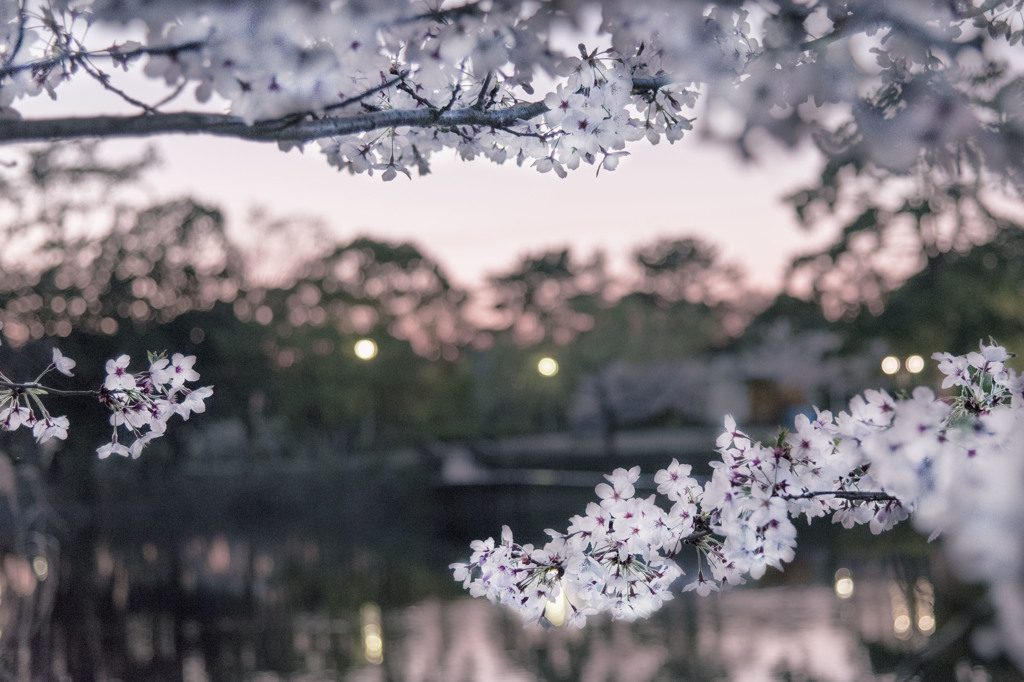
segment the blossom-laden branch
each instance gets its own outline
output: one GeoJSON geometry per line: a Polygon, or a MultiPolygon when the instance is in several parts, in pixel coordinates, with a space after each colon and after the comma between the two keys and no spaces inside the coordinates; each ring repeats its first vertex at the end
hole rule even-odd
{"type": "Polygon", "coordinates": [[[201,0],[185,4],[102,0],[0,4],[0,141],[201,132],[292,145],[318,140],[329,163],[354,173],[382,171],[384,179],[429,169],[429,159],[437,150],[452,149],[465,160],[483,156],[498,164],[510,160],[562,176],[584,164],[613,170],[632,140],[677,141],[690,127],[698,88],[745,119],[737,140],[745,149],[747,134],[760,129],[789,145],[810,137],[830,159],[867,160],[895,174],[912,173],[919,161],[948,166],[949,152],[967,144],[976,165],[1003,174],[1019,174],[1019,120],[1013,113],[1020,70],[1014,60],[995,61],[983,76],[959,55],[999,41],[1012,46],[1024,38],[1020,0],[914,6],[817,0],[798,11],[757,2],[719,3],[637,2],[471,2],[443,8],[413,3],[229,3],[201,0]],[[19,121],[18,99],[47,94],[55,99],[63,85],[84,74],[144,115],[138,118],[102,116],[19,121]],[[553,38],[566,22],[581,24],[592,4],[601,14],[601,44],[572,50],[553,38]],[[168,95],[149,104],[102,69],[107,65],[164,82],[168,95]],[[90,24],[107,20],[113,24],[145,23],[146,38],[97,45],[90,24]],[[160,107],[187,89],[201,105],[216,96],[231,114],[165,113],[160,107]],[[855,36],[867,38],[879,68],[867,68],[840,52],[855,36]],[[547,92],[534,92],[542,72],[547,92]]]}
{"type": "Polygon", "coordinates": [[[66,416],[53,416],[43,400],[48,396],[94,398],[110,410],[111,440],[96,450],[101,459],[113,454],[137,458],[148,443],[164,434],[169,420],[176,415],[187,421],[192,414],[205,412],[205,399],[212,395],[212,386],[196,388],[187,385],[199,379],[199,375],[193,368],[195,357],[174,353],[169,359],[163,354],[150,354],[148,370],[137,373],[129,373],[130,356],[124,355],[106,362],[107,375],[103,385],[96,390],[66,390],[43,385],[42,378],[54,371],[71,378],[75,362],[54,348],[51,362],[35,380],[28,382],[14,382],[0,371],[0,430],[14,431],[22,427],[31,429],[36,440],[41,443],[54,439],[62,440],[67,438],[69,422],[66,416]]]}
{"type": "Polygon", "coordinates": [[[0,129],[0,142],[27,141],[89,137],[133,137],[172,133],[207,134],[258,141],[288,143],[303,143],[323,138],[342,136],[402,126],[447,128],[461,126],[481,128],[502,128],[535,118],[549,110],[543,101],[490,110],[461,109],[438,112],[428,109],[385,110],[346,116],[305,117],[249,123],[237,116],[218,114],[186,113],[158,113],[136,116],[108,116],[4,121],[0,129]]]}
{"type": "MultiPolygon", "coordinates": [[[[38,141],[87,137],[133,137],[172,133],[217,135],[259,141],[300,144],[323,138],[344,136],[403,126],[441,129],[465,126],[470,128],[503,129],[535,119],[550,110],[549,101],[523,102],[506,107],[483,109],[475,106],[459,109],[426,107],[415,109],[391,109],[341,116],[292,115],[274,120],[248,122],[237,116],[219,114],[150,112],[145,115],[127,116],[72,117],[52,119],[8,120],[0,128],[0,143],[20,141],[38,141]]],[[[638,78],[633,80],[632,92],[652,95],[671,84],[671,80],[663,75],[655,78],[638,78]]],[[[400,82],[398,77],[359,96],[326,109],[330,110],[347,106],[400,82]]]]}
{"type": "Polygon", "coordinates": [[[876,535],[912,515],[918,529],[933,536],[942,533],[954,567],[965,577],[985,582],[1011,605],[1002,623],[1008,652],[1020,651],[1024,630],[1017,605],[1024,605],[1024,540],[1019,532],[1000,535],[996,543],[983,528],[1024,528],[1024,509],[1009,500],[1024,476],[1020,445],[1024,440],[1024,379],[1004,365],[1009,355],[1001,346],[983,344],[978,352],[956,357],[944,352],[933,355],[946,378],[942,387],[960,391],[953,401],[939,399],[927,388],[917,388],[909,398],[896,400],[884,391],[868,391],[852,400],[846,413],[817,411],[815,420],[799,415],[792,431],[785,431],[769,446],[752,440],[729,416],[716,444],[721,460],[712,463],[712,476],[703,486],[691,476],[691,466],[675,461],[655,475],[657,495],[636,496],[640,468],[617,469],[594,489],[600,501],[589,503],[584,514],[572,517],[567,532],[547,530],[550,540],[541,547],[516,543],[507,525],[498,540],[473,541],[470,561],[451,565],[455,577],[472,594],[519,609],[527,620],[583,626],[589,615],[605,612],[629,620],[648,616],[673,596],[672,584],[683,572],[674,558],[692,546],[697,558],[697,575],[682,590],[695,590],[701,595],[763,576],[768,566],[780,569],[796,555],[796,517],[827,517],[847,528],[866,523],[876,535]]]}
{"type": "Polygon", "coordinates": [[[581,58],[563,58],[546,45],[548,24],[565,13],[546,2],[534,7],[494,9],[474,4],[424,12],[414,6],[382,6],[361,16],[344,8],[297,13],[288,8],[258,8],[199,3],[188,17],[176,16],[174,11],[139,7],[136,18],[149,24],[148,44],[130,40],[99,48],[87,46],[83,25],[124,12],[98,0],[63,9],[60,3],[18,22],[29,44],[6,44],[0,33],[0,143],[85,137],[113,137],[200,133],[279,143],[284,149],[317,140],[330,163],[354,173],[382,170],[385,180],[414,168],[428,173],[430,156],[447,145],[467,159],[481,154],[498,163],[510,158],[561,175],[584,162],[614,169],[628,139],[666,137],[674,142],[691,123],[680,111],[696,99],[653,60],[620,56],[610,50],[581,50],[581,58]],[[22,120],[14,106],[18,99],[46,93],[55,98],[60,87],[82,72],[142,114],[136,117],[99,115],[22,120]],[[165,81],[171,93],[157,104],[145,103],[100,68],[108,61],[115,69],[134,70],[165,81]],[[229,103],[230,114],[160,111],[160,107],[189,85],[201,104],[215,95],[229,103]],[[567,100],[533,96],[532,75],[536,67],[558,76],[561,88],[581,95],[549,116],[551,107],[567,100]]]}

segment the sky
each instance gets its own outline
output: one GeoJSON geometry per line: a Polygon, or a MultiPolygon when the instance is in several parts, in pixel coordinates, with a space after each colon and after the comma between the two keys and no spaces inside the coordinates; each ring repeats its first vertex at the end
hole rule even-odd
{"type": "Polygon", "coordinates": [[[790,257],[827,242],[831,235],[824,230],[808,232],[798,226],[790,208],[780,198],[811,180],[815,171],[812,155],[786,156],[781,150],[767,164],[743,165],[728,148],[692,138],[673,145],[637,142],[617,170],[596,175],[593,167],[583,167],[565,179],[508,163],[501,167],[482,159],[466,163],[444,153],[435,157],[431,175],[384,182],[378,176],[354,176],[328,166],[313,144],[304,153],[279,151],[275,145],[196,136],[163,137],[159,143],[164,168],[152,177],[162,195],[189,194],[226,207],[232,230],[245,229],[246,215],[257,205],[272,215],[318,217],[341,241],[364,234],[385,240],[409,240],[438,261],[457,283],[473,288],[489,275],[510,270],[521,256],[568,246],[581,258],[600,248],[609,254],[612,267],[621,271],[633,249],[662,237],[700,236],[719,245],[724,258],[740,265],[754,285],[765,291],[777,290],[790,257]]]}

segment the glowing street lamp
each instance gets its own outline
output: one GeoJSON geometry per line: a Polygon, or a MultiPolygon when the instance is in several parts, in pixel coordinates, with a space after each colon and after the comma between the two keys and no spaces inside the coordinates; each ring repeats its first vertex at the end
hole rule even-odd
{"type": "Polygon", "coordinates": [[[897,356],[888,356],[883,359],[881,363],[881,370],[888,375],[895,375],[900,371],[901,367],[911,374],[916,374],[922,372],[925,366],[925,361],[921,356],[916,354],[907,357],[903,362],[897,356]]]}
{"type": "Polygon", "coordinates": [[[378,346],[372,339],[361,339],[354,344],[354,351],[357,358],[366,361],[373,359],[378,354],[378,346]]]}
{"type": "Polygon", "coordinates": [[[906,358],[904,365],[906,369],[909,373],[915,374],[919,373],[924,369],[925,363],[924,359],[919,355],[913,355],[906,358]]]}
{"type": "Polygon", "coordinates": [[[537,365],[537,370],[542,376],[551,377],[557,374],[559,370],[559,366],[556,360],[550,357],[545,357],[540,359],[537,365]]]}
{"type": "MultiPolygon", "coordinates": [[[[363,397],[367,403],[360,423],[359,436],[360,447],[364,449],[368,448],[375,442],[375,391],[373,382],[369,381],[366,385],[363,397]]],[[[353,349],[356,357],[365,362],[372,360],[378,353],[378,346],[372,339],[362,338],[355,343],[353,349]]]]}
{"type": "Polygon", "coordinates": [[[885,374],[890,375],[896,374],[899,370],[901,365],[900,360],[894,356],[887,356],[882,360],[881,367],[882,370],[885,374]]]}

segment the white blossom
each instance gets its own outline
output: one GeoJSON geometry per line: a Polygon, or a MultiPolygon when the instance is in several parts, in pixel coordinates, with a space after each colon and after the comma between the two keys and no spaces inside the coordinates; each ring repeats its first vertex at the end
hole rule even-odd
{"type": "MultiPolygon", "coordinates": [[[[763,576],[769,566],[780,570],[796,556],[795,516],[828,516],[847,529],[864,523],[877,535],[909,517],[922,533],[941,536],[953,566],[964,579],[982,581],[1011,605],[1024,602],[1024,507],[1018,503],[1024,466],[1019,444],[1024,441],[1024,410],[1020,397],[1021,378],[1004,364],[1010,355],[994,343],[966,356],[935,354],[940,368],[960,391],[952,406],[927,388],[917,387],[908,398],[895,399],[883,391],[867,391],[851,400],[848,412],[816,411],[815,421],[798,415],[793,430],[770,446],[753,440],[728,416],[716,442],[721,461],[711,462],[712,475],[702,488],[690,476],[691,468],[676,461],[654,475],[663,506],[656,495],[636,497],[640,468],[617,469],[594,489],[600,503],[590,502],[583,516],[573,516],[564,535],[549,529],[550,542],[539,550],[517,544],[505,526],[500,547],[491,539],[473,542],[470,562],[452,564],[453,576],[471,593],[519,609],[528,621],[541,619],[554,608],[568,608],[567,622],[582,626],[586,616],[603,611],[626,621],[649,616],[672,596],[671,585],[682,573],[672,558],[692,547],[699,565],[696,577],[680,589],[702,595],[763,576]]],[[[996,605],[1003,640],[1012,644],[1024,641],[1024,612],[996,605]]]]}

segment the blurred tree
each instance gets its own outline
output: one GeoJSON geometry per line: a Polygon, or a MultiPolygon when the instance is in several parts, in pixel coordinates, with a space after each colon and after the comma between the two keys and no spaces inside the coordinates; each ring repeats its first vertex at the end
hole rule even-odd
{"type": "Polygon", "coordinates": [[[625,365],[644,365],[693,356],[724,344],[750,314],[757,298],[750,295],[736,266],[722,262],[713,246],[693,238],[663,239],[634,251],[634,271],[618,279],[607,272],[604,255],[599,252],[586,262],[577,261],[567,248],[524,258],[514,270],[490,279],[502,323],[491,347],[477,362],[477,385],[489,424],[502,424],[498,431],[548,430],[566,425],[569,398],[582,382],[589,386],[600,404],[609,440],[618,427],[656,418],[672,420],[673,415],[657,414],[632,400],[625,412],[616,387],[625,385],[612,377],[625,365]],[[544,376],[537,371],[537,362],[548,355],[560,364],[556,376],[544,376]]]}
{"type": "Polygon", "coordinates": [[[699,238],[688,238],[662,239],[634,250],[634,260],[641,270],[640,280],[637,291],[651,296],[657,305],[669,305],[682,301],[697,302],[714,305],[735,299],[742,291],[742,272],[736,265],[721,262],[717,247],[699,238]]]}
{"type": "MultiPolygon", "coordinates": [[[[7,346],[20,348],[8,367],[25,366],[25,374],[48,363],[51,340],[59,338],[62,351],[76,357],[140,356],[147,350],[171,349],[202,354],[203,382],[215,384],[218,416],[262,420],[273,417],[297,431],[336,429],[349,434],[349,446],[375,441],[354,435],[362,431],[392,439],[460,433],[466,428],[466,376],[456,358],[475,332],[462,313],[468,295],[451,285],[441,268],[412,245],[385,243],[362,237],[340,246],[314,222],[257,217],[263,237],[253,246],[230,238],[221,211],[185,198],[147,206],[141,178],[154,161],[150,153],[129,161],[106,159],[95,144],[64,145],[31,150],[23,171],[1,174],[14,199],[4,203],[0,280],[0,317],[7,346]],[[352,344],[363,335],[374,339],[380,348],[379,358],[367,363],[353,356],[352,344]],[[317,245],[304,251],[265,250],[274,241],[317,245]],[[112,199],[99,205],[91,198],[99,193],[112,199]],[[18,256],[30,250],[33,259],[18,256]]],[[[69,450],[92,452],[75,439],[102,440],[96,431],[108,428],[94,415],[101,407],[68,404],[71,420],[91,427],[73,430],[69,450]]],[[[83,382],[102,383],[103,367],[82,363],[76,370],[83,382]]],[[[180,444],[168,442],[180,455],[180,444]]]]}
{"type": "Polygon", "coordinates": [[[509,332],[516,344],[531,345],[545,341],[561,345],[567,343],[592,325],[592,318],[576,309],[584,298],[602,298],[609,283],[603,256],[599,255],[588,262],[576,262],[567,248],[523,257],[518,264],[505,274],[493,276],[489,279],[489,287],[494,296],[494,309],[499,315],[498,330],[509,332]]]}
{"type": "Polygon", "coordinates": [[[858,338],[883,337],[893,350],[905,354],[917,353],[926,357],[937,351],[964,353],[977,349],[979,341],[988,341],[990,336],[1010,348],[1024,347],[1024,308],[1020,305],[1024,291],[1024,229],[1008,226],[996,233],[990,242],[962,251],[955,250],[929,255],[923,269],[884,297],[884,311],[876,314],[863,306],[849,328],[858,338]]]}
{"type": "Polygon", "coordinates": [[[485,335],[487,350],[474,353],[474,382],[477,404],[487,432],[494,434],[551,430],[564,426],[564,411],[573,376],[561,366],[557,374],[547,377],[538,371],[539,360],[550,355],[563,362],[567,343],[577,348],[583,333],[594,325],[591,312],[608,303],[604,299],[611,285],[602,253],[587,261],[578,261],[567,248],[522,257],[512,270],[489,278],[487,293],[496,316],[493,330],[485,335]]]}
{"type": "Polygon", "coordinates": [[[910,275],[932,265],[935,258],[946,253],[966,253],[976,246],[1007,238],[1007,234],[1022,230],[1018,210],[999,196],[1000,183],[977,180],[967,183],[962,177],[939,184],[926,180],[919,183],[919,195],[910,199],[891,201],[891,193],[876,185],[857,194],[844,194],[845,199],[814,210],[809,209],[810,204],[821,203],[820,199],[808,200],[806,192],[797,194],[797,210],[806,225],[820,227],[837,220],[840,227],[837,239],[826,247],[794,259],[788,274],[789,289],[805,289],[823,308],[830,319],[856,317],[862,305],[875,314],[880,313],[890,292],[902,284],[910,275]]]}

